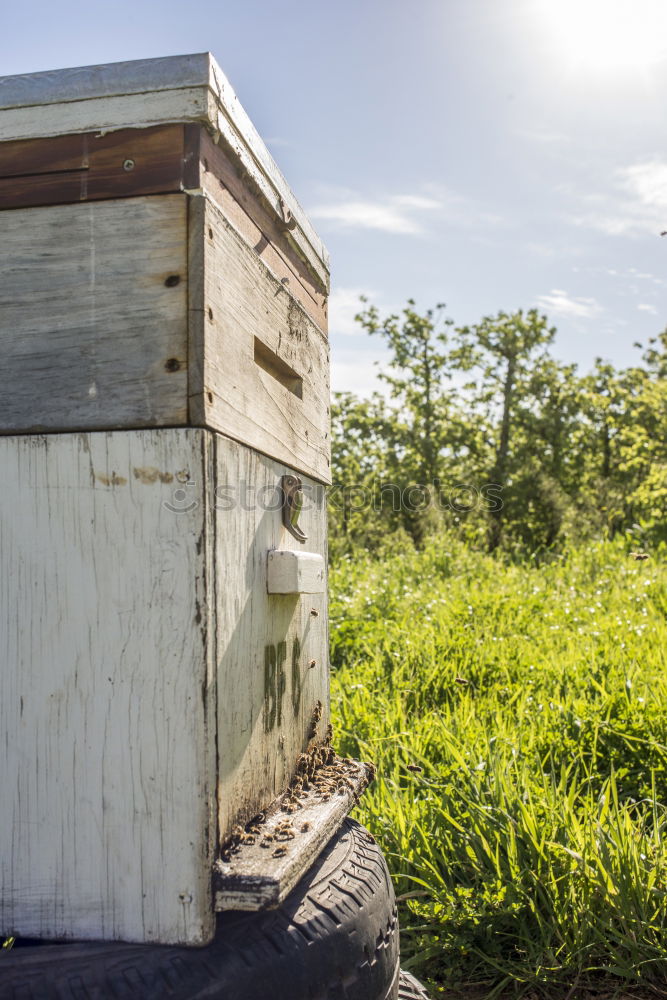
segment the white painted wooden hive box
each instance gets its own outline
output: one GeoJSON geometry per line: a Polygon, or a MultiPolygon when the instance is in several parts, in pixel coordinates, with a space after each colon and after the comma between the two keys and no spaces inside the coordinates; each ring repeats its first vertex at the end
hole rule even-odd
{"type": "Polygon", "coordinates": [[[325,485],[329,482],[328,283],[328,256],[211,55],[204,54],[0,79],[0,468],[4,493],[0,511],[0,715],[5,749],[0,774],[0,932],[26,936],[201,943],[211,939],[215,919],[210,875],[221,843],[286,788],[300,752],[325,737],[328,720],[325,485]],[[292,529],[282,521],[286,485],[301,477],[303,508],[292,529]]]}

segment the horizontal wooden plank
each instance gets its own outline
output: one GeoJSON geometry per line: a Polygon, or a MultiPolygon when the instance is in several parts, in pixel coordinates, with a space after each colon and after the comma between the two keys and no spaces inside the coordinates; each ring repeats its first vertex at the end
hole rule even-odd
{"type": "Polygon", "coordinates": [[[66,101],[60,103],[25,107],[9,107],[0,111],[0,142],[88,132],[104,133],[131,128],[142,128],[179,122],[208,121],[208,93],[206,88],[198,86],[175,90],[155,91],[139,94],[98,97],[66,101]]]}
{"type": "Polygon", "coordinates": [[[102,135],[91,133],[0,143],[0,209],[7,209],[180,191],[184,185],[185,160],[184,125],[171,125],[149,129],[127,129],[102,135]]]}
{"type": "Polygon", "coordinates": [[[187,509],[177,500],[184,481],[208,482],[206,432],[186,429],[0,437],[3,500],[0,511],[0,727],[4,737],[0,777],[0,935],[204,944],[214,932],[211,885],[216,816],[215,749],[215,702],[206,583],[210,578],[208,511],[203,503],[187,509]]]}
{"type": "Polygon", "coordinates": [[[216,429],[320,481],[330,482],[329,401],[329,347],[326,339],[287,288],[267,268],[210,200],[199,196],[191,201],[190,238],[195,244],[189,267],[193,292],[190,297],[190,381],[188,386],[191,422],[216,429]],[[302,388],[300,394],[292,392],[284,380],[275,377],[255,360],[255,340],[293,371],[302,388]],[[202,241],[192,233],[203,232],[202,241]]]}
{"type": "Polygon", "coordinates": [[[0,141],[96,130],[106,131],[172,122],[202,122],[214,136],[224,142],[241,169],[245,172],[276,217],[283,218],[283,207],[290,213],[295,225],[288,238],[295,249],[320,277],[325,292],[328,287],[329,260],[326,250],[214,58],[207,54],[69,69],[0,79],[0,141]]]}
{"type": "Polygon", "coordinates": [[[209,82],[211,55],[207,52],[139,60],[130,60],[106,64],[66,68],[0,77],[0,109],[49,105],[98,97],[111,97],[120,94],[140,94],[152,91],[168,91],[185,88],[209,82]]]}
{"type": "Polygon", "coordinates": [[[0,432],[154,426],[187,423],[187,208],[185,195],[165,196],[24,209],[0,213],[0,340],[3,376],[0,386],[0,432]]]}
{"type": "Polygon", "coordinates": [[[0,210],[165,193],[204,188],[247,242],[264,261],[278,279],[289,285],[291,292],[323,331],[327,329],[326,293],[322,291],[322,277],[314,272],[289,242],[287,230],[279,224],[253,184],[249,184],[220,146],[213,141],[203,126],[179,124],[142,129],[127,129],[101,134],[92,132],[27,140],[0,142],[0,210]]]}
{"type": "Polygon", "coordinates": [[[261,819],[250,823],[234,837],[224,854],[214,865],[214,897],[216,910],[235,910],[256,911],[279,906],[314,862],[326,844],[336,832],[372,778],[373,766],[334,756],[331,766],[322,767],[309,784],[309,790],[286,794],[272,804],[261,819]]]}

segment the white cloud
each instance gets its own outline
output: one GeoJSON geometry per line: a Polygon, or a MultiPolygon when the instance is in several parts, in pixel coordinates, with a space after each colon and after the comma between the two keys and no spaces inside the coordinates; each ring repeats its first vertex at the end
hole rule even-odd
{"type": "Polygon", "coordinates": [[[423,224],[413,217],[413,212],[433,211],[441,208],[441,202],[432,199],[409,195],[399,195],[380,201],[357,199],[318,205],[308,212],[313,218],[335,222],[345,228],[356,228],[371,229],[403,235],[416,235],[423,232],[423,224]]]}
{"type": "Polygon", "coordinates": [[[376,295],[375,291],[354,287],[337,287],[332,292],[329,298],[329,329],[331,334],[338,334],[351,335],[364,333],[361,328],[354,320],[354,316],[364,307],[360,300],[362,295],[372,301],[376,295]]]}
{"type": "Polygon", "coordinates": [[[656,158],[617,169],[613,176],[615,191],[608,195],[597,193],[588,195],[582,200],[591,208],[573,219],[575,224],[616,236],[656,235],[667,227],[667,162],[656,158]]]}
{"type": "Polygon", "coordinates": [[[658,311],[656,307],[650,304],[645,303],[641,303],[637,305],[637,309],[648,313],[652,315],[657,315],[658,311]]]}
{"type": "Polygon", "coordinates": [[[652,160],[621,169],[617,173],[622,184],[634,198],[638,199],[641,204],[662,209],[667,209],[667,163],[657,160],[652,160]]]}
{"type": "Polygon", "coordinates": [[[549,293],[537,297],[536,302],[538,308],[543,309],[549,314],[569,318],[593,318],[600,315],[603,311],[601,306],[594,298],[580,297],[573,297],[563,290],[559,289],[552,289],[549,293]]]}
{"type": "Polygon", "coordinates": [[[421,193],[398,194],[376,198],[366,198],[348,190],[327,189],[322,200],[309,210],[308,214],[314,219],[327,221],[348,229],[370,229],[402,235],[421,235],[430,227],[429,223],[445,221],[451,225],[468,229],[505,225],[505,220],[500,216],[486,211],[469,199],[442,185],[424,184],[421,193]]]}
{"type": "Polygon", "coordinates": [[[387,353],[379,342],[374,349],[356,349],[352,351],[332,350],[331,384],[332,391],[342,391],[351,392],[366,397],[377,391],[384,395],[388,394],[386,384],[377,378],[378,370],[377,362],[386,360],[387,353]]]}

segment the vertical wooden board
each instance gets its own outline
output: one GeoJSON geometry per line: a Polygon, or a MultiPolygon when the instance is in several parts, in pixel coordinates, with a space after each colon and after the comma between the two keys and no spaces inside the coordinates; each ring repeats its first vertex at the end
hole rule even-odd
{"type": "Polygon", "coordinates": [[[280,477],[293,470],[235,442],[216,436],[215,493],[217,594],[219,829],[223,842],[235,822],[245,822],[282,792],[294,772],[297,756],[307,747],[318,702],[321,706],[321,717],[311,735],[321,739],[327,734],[329,681],[326,592],[315,594],[267,594],[267,562],[269,549],[281,548],[318,553],[326,559],[326,516],[325,489],[321,484],[303,478],[305,500],[299,523],[309,537],[302,545],[282,526],[279,491],[280,477]]]}
{"type": "Polygon", "coordinates": [[[177,194],[0,212],[0,347],[3,359],[0,389],[0,432],[136,427],[186,423],[187,411],[187,197],[177,194]]]}
{"type": "Polygon", "coordinates": [[[0,782],[0,932],[39,937],[202,943],[213,934],[210,870],[215,827],[214,749],[216,720],[207,703],[213,695],[206,593],[206,505],[191,500],[189,483],[206,479],[205,433],[195,430],[163,430],[0,438],[3,499],[0,512],[0,727],[4,743],[0,782]]]}
{"type": "Polygon", "coordinates": [[[330,482],[329,400],[329,346],[327,340],[282,282],[278,281],[217,208],[205,198],[193,198],[190,213],[190,270],[194,287],[200,290],[197,298],[190,296],[190,417],[193,422],[202,423],[324,482],[330,482]]]}

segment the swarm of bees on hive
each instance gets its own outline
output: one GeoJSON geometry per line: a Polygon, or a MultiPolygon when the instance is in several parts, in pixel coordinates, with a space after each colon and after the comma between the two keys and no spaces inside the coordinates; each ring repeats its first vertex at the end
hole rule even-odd
{"type": "MultiPolygon", "coordinates": [[[[365,785],[375,778],[375,767],[371,762],[361,765],[366,771],[366,782],[360,781],[360,765],[357,761],[339,756],[332,745],[333,737],[332,725],[328,725],[324,742],[311,747],[297,758],[295,775],[279,801],[279,810],[288,815],[273,822],[273,815],[268,822],[266,813],[259,813],[243,827],[239,824],[233,827],[230,837],[221,851],[221,861],[228,863],[243,845],[259,844],[262,849],[272,849],[272,856],[278,858],[287,855],[289,842],[294,840],[298,833],[307,833],[311,828],[311,823],[304,820],[296,830],[292,816],[304,807],[304,799],[310,804],[329,801],[333,795],[350,793],[356,802],[365,785]]],[[[322,716],[322,703],[318,701],[313,710],[309,731],[309,739],[313,739],[317,732],[317,726],[322,716]]]]}

